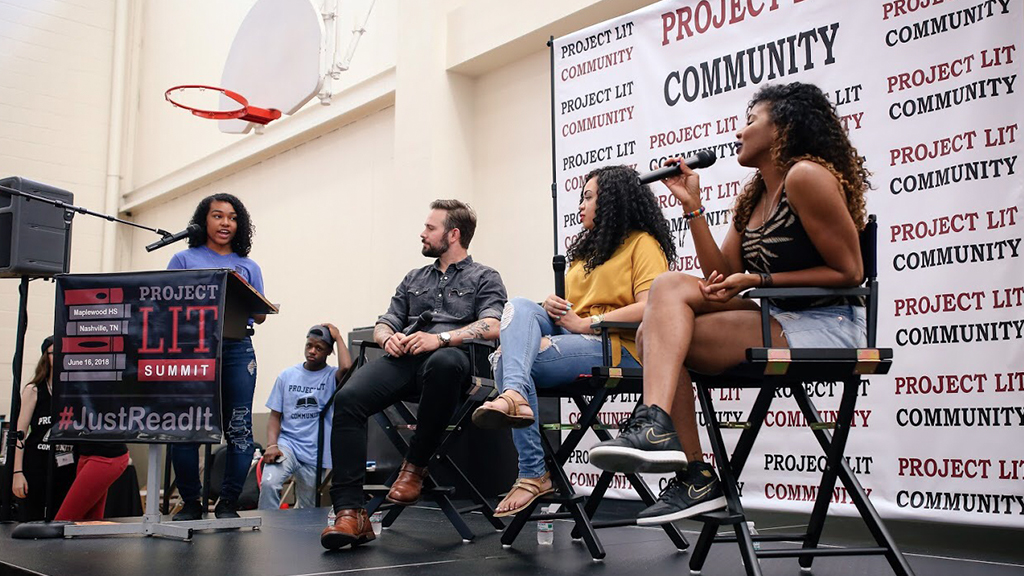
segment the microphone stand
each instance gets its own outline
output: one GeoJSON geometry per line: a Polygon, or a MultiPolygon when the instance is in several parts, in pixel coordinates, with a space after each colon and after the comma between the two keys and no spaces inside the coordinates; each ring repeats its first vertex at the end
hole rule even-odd
{"type": "MultiPolygon", "coordinates": [[[[10,408],[11,418],[6,440],[7,444],[6,450],[7,458],[4,466],[0,467],[0,523],[8,523],[13,521],[12,508],[12,489],[14,457],[19,439],[18,424],[20,413],[20,392],[22,376],[25,337],[27,330],[27,306],[29,282],[47,276],[38,276],[22,275],[19,290],[19,303],[15,350],[12,365],[13,376],[10,408]]],[[[0,192],[24,198],[28,201],[37,201],[52,205],[63,210],[63,218],[65,231],[63,268],[62,273],[67,274],[70,269],[71,229],[72,221],[75,214],[84,214],[154,232],[165,238],[173,234],[162,229],[150,227],[105,214],[99,213],[55,199],[48,198],[1,185],[0,192]]],[[[49,457],[53,458],[53,449],[49,457]]],[[[47,510],[48,516],[53,512],[47,510]]]]}

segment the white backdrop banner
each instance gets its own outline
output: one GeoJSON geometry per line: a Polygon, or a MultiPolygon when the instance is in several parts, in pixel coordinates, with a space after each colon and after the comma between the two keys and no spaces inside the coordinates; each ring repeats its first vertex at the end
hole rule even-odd
{"type": "MultiPolygon", "coordinates": [[[[1024,187],[1019,160],[1024,103],[1021,84],[1022,0],[894,0],[678,0],[666,1],[556,40],[553,44],[555,160],[558,241],[562,253],[580,229],[577,208],[587,171],[602,165],[626,163],[642,173],[659,167],[665,159],[710,148],[720,160],[701,174],[708,222],[720,242],[731,223],[731,206],[751,172],[735,161],[735,132],[745,123],[747,102],[757,89],[769,83],[808,82],[820,86],[833,102],[873,176],[867,207],[879,220],[880,307],[878,345],[895,349],[892,374],[863,381],[846,456],[882,516],[1024,527],[1024,263],[1022,239],[1024,187]]],[[[794,401],[781,397],[775,403],[746,467],[742,489],[745,506],[809,512],[824,460],[794,401]]],[[[680,253],[672,269],[702,276],[677,202],[661,183],[652,185],[676,236],[680,253]]],[[[752,391],[722,390],[715,397],[720,420],[744,420],[755,397],[752,391]]],[[[588,463],[587,448],[597,440],[591,434],[568,468],[572,482],[585,493],[595,484],[599,472],[588,463]]],[[[838,409],[840,386],[823,381],[808,387],[818,406],[826,415],[838,409]]],[[[840,483],[833,496],[832,513],[856,514],[840,483]]],[[[635,398],[609,405],[606,422],[616,422],[635,398]]],[[[613,495],[633,497],[623,477],[615,478],[613,495]]],[[[570,401],[562,405],[563,420],[579,417],[570,401]]],[[[668,477],[651,475],[648,481],[657,493],[668,477]]],[[[740,431],[725,431],[726,443],[733,446],[740,431]]]]}

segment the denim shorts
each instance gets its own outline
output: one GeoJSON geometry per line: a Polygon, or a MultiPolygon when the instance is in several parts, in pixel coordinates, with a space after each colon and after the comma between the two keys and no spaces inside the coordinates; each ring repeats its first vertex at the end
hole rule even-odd
{"type": "Polygon", "coordinates": [[[819,307],[793,311],[783,310],[771,304],[769,310],[772,317],[777,320],[783,329],[783,333],[791,348],[856,348],[866,346],[866,312],[863,306],[842,305],[819,307]]]}

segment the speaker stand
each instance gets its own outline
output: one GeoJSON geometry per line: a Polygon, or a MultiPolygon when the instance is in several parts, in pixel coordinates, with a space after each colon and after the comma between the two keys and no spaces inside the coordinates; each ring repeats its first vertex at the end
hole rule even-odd
{"type": "MultiPolygon", "coordinates": [[[[19,441],[18,422],[20,407],[21,376],[23,367],[24,343],[27,326],[27,306],[29,281],[40,278],[23,275],[19,289],[19,300],[18,323],[14,357],[12,363],[11,421],[7,438],[7,461],[4,466],[0,466],[0,523],[8,523],[14,521],[12,510],[12,493],[11,489],[13,476],[14,456],[19,441]]],[[[85,214],[106,220],[154,232],[165,238],[173,235],[169,232],[158,228],[154,228],[93,211],[58,200],[44,197],[5,186],[0,186],[0,191],[15,196],[22,197],[29,201],[38,201],[62,209],[65,228],[63,274],[70,272],[71,234],[73,217],[76,213],[85,214]]],[[[48,509],[47,514],[53,513],[48,509]]]]}

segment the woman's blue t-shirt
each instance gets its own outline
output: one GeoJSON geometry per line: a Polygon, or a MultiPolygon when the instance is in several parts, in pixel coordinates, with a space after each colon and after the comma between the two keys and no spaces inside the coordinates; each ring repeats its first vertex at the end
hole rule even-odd
{"type": "MultiPolygon", "coordinates": [[[[225,255],[219,254],[204,245],[198,247],[186,249],[173,255],[167,267],[168,270],[207,269],[228,268],[234,270],[261,294],[264,294],[264,286],[261,269],[255,261],[247,257],[243,257],[233,252],[225,255]]],[[[248,322],[251,327],[254,322],[251,317],[248,322]]]]}
{"type": "Polygon", "coordinates": [[[186,249],[173,255],[167,267],[168,270],[202,269],[217,268],[227,268],[235,270],[251,285],[262,294],[264,294],[264,287],[261,269],[255,261],[247,257],[243,257],[233,252],[225,255],[216,253],[206,246],[202,246],[186,249]]]}

